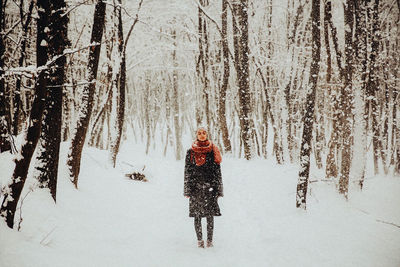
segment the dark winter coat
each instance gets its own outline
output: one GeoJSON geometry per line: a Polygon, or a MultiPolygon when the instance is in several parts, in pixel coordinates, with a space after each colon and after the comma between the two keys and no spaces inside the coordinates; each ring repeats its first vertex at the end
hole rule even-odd
{"type": "Polygon", "coordinates": [[[197,166],[195,162],[193,149],[189,149],[186,154],[184,178],[184,195],[190,197],[189,202],[189,217],[196,217],[219,216],[221,215],[219,206],[217,201],[218,197],[223,196],[223,188],[220,164],[215,163],[213,151],[206,153],[206,161],[202,166],[197,166]]]}

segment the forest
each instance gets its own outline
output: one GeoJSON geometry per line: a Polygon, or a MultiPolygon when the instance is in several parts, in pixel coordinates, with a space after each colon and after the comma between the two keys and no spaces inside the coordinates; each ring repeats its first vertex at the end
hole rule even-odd
{"type": "Polygon", "coordinates": [[[66,166],[69,183],[79,190],[83,151],[92,147],[106,152],[108,165],[117,169],[121,148],[125,143],[134,142],[144,145],[143,156],[156,151],[166,157],[171,153],[176,161],[184,160],[186,139],[191,137],[199,125],[207,127],[213,141],[220,149],[223,157],[248,160],[270,160],[281,166],[296,166],[295,200],[292,205],[305,210],[310,182],[327,182],[335,186],[337,194],[346,200],[350,190],[362,190],[368,176],[384,175],[399,178],[400,169],[400,0],[131,0],[0,0],[0,154],[11,153],[13,162],[11,176],[2,177],[0,214],[10,228],[16,228],[16,216],[26,181],[33,167],[38,188],[47,188],[51,198],[57,203],[61,166],[66,166]],[[68,148],[63,158],[62,143],[68,148]],[[319,175],[311,181],[313,171],[319,175]]]}

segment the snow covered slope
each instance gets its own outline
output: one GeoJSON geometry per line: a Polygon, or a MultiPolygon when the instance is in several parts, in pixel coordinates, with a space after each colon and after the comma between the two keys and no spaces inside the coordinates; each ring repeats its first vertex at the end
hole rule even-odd
{"type": "MultiPolygon", "coordinates": [[[[188,200],[183,197],[183,161],[176,161],[170,157],[164,158],[154,153],[150,156],[143,156],[143,147],[125,145],[119,159],[120,165],[115,169],[110,168],[107,162],[107,152],[91,148],[84,149],[79,185],[79,190],[75,190],[66,175],[65,156],[61,161],[57,205],[53,203],[47,190],[36,188],[34,179],[28,178],[22,197],[27,196],[23,201],[21,231],[7,229],[5,222],[0,222],[0,266],[8,267],[19,266],[189,266],[400,266],[400,227],[400,183],[399,177],[372,177],[366,180],[364,192],[351,191],[349,202],[344,201],[338,194],[333,183],[325,182],[315,182],[311,184],[307,211],[297,210],[295,206],[295,195],[298,167],[294,165],[278,166],[271,160],[256,159],[248,161],[225,157],[222,164],[222,168],[225,196],[219,200],[222,216],[215,218],[214,249],[197,249],[192,218],[188,218],[188,200]],[[142,167],[146,165],[145,172],[150,181],[146,183],[129,180],[124,175],[130,166],[122,162],[142,167]],[[27,195],[31,187],[35,190],[27,195]]],[[[0,157],[0,180],[4,186],[10,176],[13,166],[10,155],[2,153],[0,157]]],[[[62,155],[66,154],[67,144],[63,144],[62,155]]],[[[20,214],[19,210],[16,216],[18,222],[20,214]]],[[[203,221],[203,235],[206,229],[203,221]]]]}

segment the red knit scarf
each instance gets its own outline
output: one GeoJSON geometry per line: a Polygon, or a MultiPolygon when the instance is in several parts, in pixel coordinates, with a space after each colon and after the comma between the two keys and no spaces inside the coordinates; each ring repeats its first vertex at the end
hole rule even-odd
{"type": "MultiPolygon", "coordinates": [[[[202,141],[196,140],[192,145],[192,149],[194,153],[195,160],[196,166],[200,166],[204,164],[206,160],[206,153],[213,151],[214,153],[215,162],[219,164],[222,160],[221,154],[216,146],[214,146],[212,142],[208,140],[202,141]]],[[[192,157],[191,155],[191,159],[192,161],[192,157]]]]}

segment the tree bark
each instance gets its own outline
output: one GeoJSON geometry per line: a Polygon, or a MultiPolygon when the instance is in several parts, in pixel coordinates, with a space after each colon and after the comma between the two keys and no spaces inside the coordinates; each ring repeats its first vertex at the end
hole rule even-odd
{"type": "Polygon", "coordinates": [[[368,127],[366,121],[368,117],[365,113],[366,108],[365,101],[365,93],[367,62],[368,53],[367,52],[367,35],[366,8],[365,1],[355,1],[355,30],[356,44],[354,45],[355,53],[355,60],[354,64],[358,75],[357,84],[354,89],[355,93],[355,97],[354,101],[355,105],[354,130],[355,134],[359,133],[362,134],[354,137],[354,145],[353,158],[358,160],[353,165],[355,179],[358,179],[358,184],[361,190],[363,188],[365,173],[367,146],[367,129],[368,127]]]}
{"type": "Polygon", "coordinates": [[[345,67],[344,82],[341,94],[341,107],[342,111],[341,120],[342,141],[343,139],[341,154],[341,167],[339,177],[339,193],[343,194],[347,200],[348,193],[349,175],[351,163],[351,137],[352,125],[351,121],[352,119],[351,115],[352,111],[353,93],[352,91],[353,57],[354,50],[353,45],[353,27],[354,5],[353,0],[347,0],[344,13],[345,19],[345,67]]]}
{"type": "Polygon", "coordinates": [[[202,5],[198,7],[198,33],[199,37],[198,39],[199,53],[197,61],[196,68],[198,79],[201,85],[200,100],[199,107],[196,107],[198,115],[197,124],[202,124],[204,115],[205,115],[206,123],[210,129],[210,121],[209,98],[209,86],[210,82],[208,77],[209,65],[209,52],[208,33],[207,22],[203,14],[202,8],[209,5],[208,0],[200,0],[200,5],[202,5]]]}
{"type": "Polygon", "coordinates": [[[222,83],[220,94],[219,103],[219,116],[222,135],[224,147],[226,152],[231,152],[232,148],[231,147],[231,143],[229,137],[228,128],[226,118],[226,95],[228,87],[230,73],[229,58],[229,52],[227,34],[227,4],[228,6],[227,0],[222,0],[222,12],[221,16],[222,24],[222,50],[224,70],[223,72],[222,83]]]}
{"type": "MultiPolygon", "coordinates": [[[[372,130],[373,134],[372,141],[373,148],[374,168],[375,175],[379,174],[378,158],[379,160],[379,132],[379,128],[378,117],[379,117],[377,104],[377,97],[376,92],[380,91],[377,72],[377,67],[376,58],[378,53],[379,45],[378,15],[379,0],[375,0],[373,9],[372,19],[371,17],[372,30],[370,38],[371,38],[371,51],[369,59],[369,66],[370,66],[367,85],[366,86],[367,99],[368,99],[367,103],[368,113],[371,113],[372,119],[372,130]]],[[[367,3],[371,3],[371,0],[368,0],[367,3]]]]}
{"type": "Polygon", "coordinates": [[[174,121],[175,134],[176,150],[176,159],[181,161],[182,157],[182,152],[181,131],[179,119],[180,115],[179,114],[179,99],[178,78],[178,64],[176,55],[177,47],[176,36],[176,32],[177,31],[173,30],[172,35],[174,42],[174,47],[172,53],[173,67],[174,65],[173,72],[173,99],[174,121]]]}
{"type": "Polygon", "coordinates": [[[146,155],[148,155],[151,141],[151,137],[150,116],[150,103],[149,99],[150,95],[150,90],[151,82],[150,71],[149,71],[145,73],[145,89],[144,96],[147,101],[144,101],[143,106],[144,104],[144,119],[146,134],[146,155]]]}
{"type": "Polygon", "coordinates": [[[38,178],[41,187],[48,187],[55,202],[56,200],[58,169],[59,154],[61,139],[62,109],[63,83],[64,83],[66,58],[61,55],[69,43],[67,38],[68,28],[68,15],[63,14],[66,10],[66,5],[65,0],[51,0],[50,7],[51,12],[49,18],[48,33],[50,37],[48,45],[48,58],[59,57],[49,71],[47,78],[47,92],[46,103],[43,117],[41,137],[41,150],[38,158],[39,162],[37,168],[40,172],[38,178]]]}
{"type": "Polygon", "coordinates": [[[247,160],[251,159],[252,156],[251,145],[250,108],[249,66],[248,28],[248,0],[243,1],[235,1],[233,5],[238,25],[234,31],[235,60],[237,58],[236,67],[237,77],[239,89],[238,96],[239,94],[239,107],[240,135],[244,149],[244,155],[247,160]],[[239,32],[239,36],[236,36],[239,32]]]}
{"type": "Polygon", "coordinates": [[[98,66],[100,54],[102,37],[104,28],[106,4],[103,0],[98,0],[98,1],[95,7],[91,40],[91,44],[95,43],[96,45],[89,49],[88,70],[89,74],[88,79],[90,83],[84,87],[83,91],[81,111],[75,129],[75,134],[72,138],[70,149],[68,155],[68,159],[67,163],[69,170],[71,179],[76,188],[78,187],[78,178],[80,170],[81,156],[92,111],[93,105],[93,98],[96,84],[95,83],[97,75],[98,66]]]}
{"type": "MultiPolygon", "coordinates": [[[[336,86],[333,90],[337,91],[332,96],[333,107],[332,130],[328,145],[329,151],[326,160],[326,177],[329,178],[338,176],[338,163],[337,154],[341,136],[340,135],[341,128],[340,121],[340,99],[339,101],[340,93],[336,86]]],[[[339,76],[341,82],[344,78],[344,69],[342,65],[342,54],[339,48],[339,42],[336,28],[333,23],[332,18],[332,5],[331,0],[327,0],[326,5],[324,9],[325,15],[325,19],[331,30],[332,40],[334,49],[336,56],[337,65],[339,70],[339,76]]]]}
{"type": "Polygon", "coordinates": [[[312,0],[312,8],[311,12],[312,24],[312,61],[310,69],[309,87],[306,100],[306,111],[303,118],[303,131],[300,158],[300,169],[297,187],[296,202],[296,207],[306,209],[306,199],[309,176],[312,133],[314,120],[315,98],[319,72],[320,52],[320,47],[321,43],[320,36],[320,0],[312,0]]]}
{"type": "Polygon", "coordinates": [[[115,169],[116,160],[120,145],[122,135],[124,119],[125,115],[125,96],[126,74],[126,59],[124,46],[123,25],[122,23],[121,0],[118,0],[119,6],[117,7],[118,11],[118,50],[120,58],[119,76],[119,81],[117,81],[118,95],[116,96],[118,100],[117,107],[117,112],[116,125],[117,131],[116,138],[111,144],[111,154],[112,164],[115,169]]]}
{"type": "Polygon", "coordinates": [[[6,92],[4,74],[5,47],[5,38],[3,34],[2,34],[5,30],[5,5],[7,1],[0,0],[0,152],[11,150],[11,146],[9,138],[10,131],[9,133],[10,127],[9,123],[10,119],[9,116],[9,112],[7,112],[6,99],[6,92]]]}

